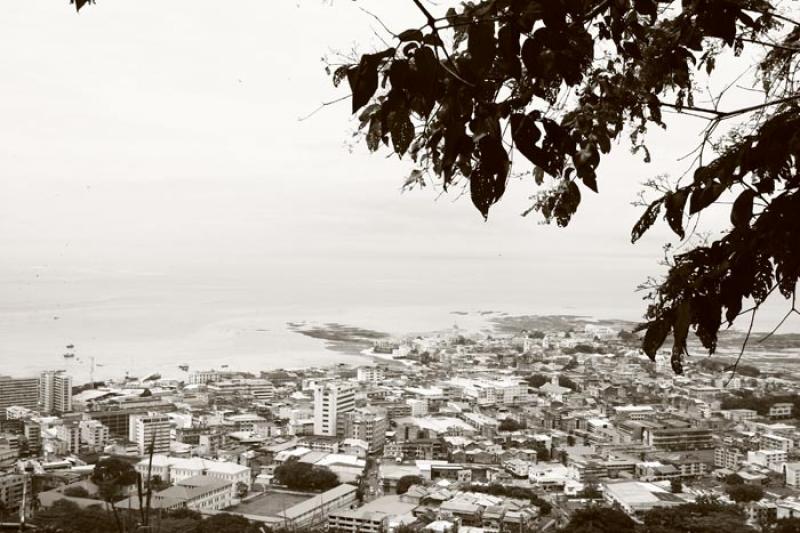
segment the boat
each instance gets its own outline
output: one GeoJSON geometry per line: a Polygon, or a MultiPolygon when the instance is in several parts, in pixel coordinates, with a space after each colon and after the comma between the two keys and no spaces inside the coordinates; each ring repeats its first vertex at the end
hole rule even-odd
{"type": "Polygon", "coordinates": [[[221,368],[228,368],[229,365],[225,364],[221,365],[221,368]]]}
{"type": "Polygon", "coordinates": [[[161,379],[161,375],[157,373],[154,373],[144,378],[143,381],[155,381],[161,379]]]}
{"type": "Polygon", "coordinates": [[[64,353],[63,356],[66,359],[70,359],[75,357],[75,354],[70,352],[66,352],[68,353],[64,353]]]}
{"type": "Polygon", "coordinates": [[[66,348],[69,350],[75,349],[74,348],[74,344],[68,344],[67,346],[66,344],[66,348]]]}
{"type": "Polygon", "coordinates": [[[189,367],[190,366],[186,364],[177,365],[179,366],[177,367],[183,371],[188,371],[189,367]]]}

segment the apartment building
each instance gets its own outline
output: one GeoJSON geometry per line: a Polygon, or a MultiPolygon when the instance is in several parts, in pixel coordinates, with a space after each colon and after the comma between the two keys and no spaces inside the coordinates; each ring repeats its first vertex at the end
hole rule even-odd
{"type": "Polygon", "coordinates": [[[34,410],[38,409],[39,399],[39,378],[13,378],[8,376],[0,375],[0,413],[5,412],[8,407],[15,406],[20,406],[29,409],[34,410]]]}
{"type": "Polygon", "coordinates": [[[103,448],[110,440],[110,429],[98,421],[93,419],[85,419],[80,421],[80,434],[81,441],[91,448],[98,450],[103,448]]]}
{"type": "Polygon", "coordinates": [[[728,446],[724,446],[715,448],[714,455],[714,466],[720,468],[725,468],[730,470],[734,470],[738,469],[741,462],[745,459],[745,455],[743,451],[737,448],[728,446]]]}
{"type": "Polygon", "coordinates": [[[747,452],[747,462],[756,465],[765,467],[776,472],[783,472],[783,464],[787,462],[787,452],[780,450],[757,450],[747,452]]]}
{"type": "Polygon", "coordinates": [[[128,440],[136,444],[138,455],[145,455],[149,453],[152,444],[153,449],[153,453],[165,453],[169,452],[170,442],[170,419],[166,414],[155,412],[150,412],[142,414],[131,415],[128,440]]]}
{"type": "Polygon", "coordinates": [[[352,383],[344,382],[330,382],[314,386],[314,435],[345,436],[345,415],[355,409],[355,388],[352,383]]]}
{"type": "Polygon", "coordinates": [[[344,434],[345,438],[359,439],[367,443],[368,447],[368,453],[378,453],[382,451],[384,446],[386,430],[388,429],[388,421],[385,412],[379,409],[372,407],[363,407],[354,410],[345,414],[345,429],[344,434]]]}
{"type": "Polygon", "coordinates": [[[382,382],[385,378],[385,368],[378,366],[363,366],[358,368],[356,377],[357,381],[362,382],[377,383],[382,382]]]}
{"type": "Polygon", "coordinates": [[[39,400],[40,408],[43,413],[54,414],[60,414],[72,411],[72,377],[66,374],[62,371],[45,371],[40,374],[39,383],[39,400]]]}

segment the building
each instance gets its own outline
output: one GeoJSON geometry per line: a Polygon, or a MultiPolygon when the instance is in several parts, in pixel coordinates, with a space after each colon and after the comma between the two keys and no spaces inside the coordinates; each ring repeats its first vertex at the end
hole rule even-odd
{"type": "Polygon", "coordinates": [[[619,406],[613,407],[614,414],[619,417],[631,420],[645,420],[653,417],[656,413],[655,409],[649,405],[625,405],[623,406],[619,406]]]}
{"type": "Polygon", "coordinates": [[[774,403],[770,408],[768,414],[769,418],[789,418],[792,416],[793,404],[791,403],[774,403]]]}
{"type": "Polygon", "coordinates": [[[65,442],[67,451],[76,454],[80,451],[81,435],[81,430],[79,422],[75,420],[69,420],[56,427],[56,435],[59,440],[65,442]]]}
{"type": "Polygon", "coordinates": [[[344,436],[345,414],[355,410],[355,388],[351,383],[343,382],[331,382],[315,386],[314,391],[314,435],[344,436]]]}
{"type": "Polygon", "coordinates": [[[110,432],[108,428],[99,421],[92,419],[85,419],[80,421],[80,427],[81,441],[90,447],[96,450],[101,449],[110,441],[110,432]]]}
{"type": "Polygon", "coordinates": [[[400,516],[409,515],[418,504],[404,501],[401,496],[391,495],[378,498],[357,509],[342,509],[334,510],[328,513],[328,531],[335,533],[383,533],[392,530],[393,522],[398,521],[400,516]]]}
{"type": "MultiPolygon", "coordinates": [[[[229,488],[232,497],[235,497],[237,483],[244,483],[249,489],[251,485],[251,468],[231,462],[208,460],[209,459],[172,457],[161,454],[157,454],[152,457],[151,477],[157,475],[166,482],[175,483],[197,476],[205,476],[225,482],[229,488]]],[[[135,464],[135,469],[144,476],[148,473],[149,457],[135,464]]]]}
{"type": "Polygon", "coordinates": [[[326,521],[328,514],[334,510],[350,506],[356,501],[357,487],[345,483],[290,507],[277,515],[283,522],[285,528],[291,530],[306,528],[314,528],[323,525],[326,521]]]}
{"type": "Polygon", "coordinates": [[[499,405],[512,405],[528,403],[532,398],[529,392],[529,385],[522,380],[508,378],[491,380],[487,379],[453,378],[449,382],[453,387],[461,391],[463,398],[480,406],[499,405]]]}
{"type": "Polygon", "coordinates": [[[45,413],[52,413],[56,414],[65,413],[72,411],[72,377],[61,371],[45,371],[40,374],[39,383],[39,402],[41,411],[45,413]]]}
{"type": "Polygon", "coordinates": [[[776,472],[783,472],[783,464],[787,462],[787,452],[780,450],[756,450],[756,451],[747,451],[747,462],[756,465],[765,467],[776,472]]]}
{"type": "Polygon", "coordinates": [[[760,448],[770,450],[781,450],[789,453],[794,446],[794,441],[790,438],[785,437],[773,434],[765,434],[760,436],[761,442],[760,448]]]}
{"type": "Polygon", "coordinates": [[[714,447],[713,434],[711,429],[706,428],[684,427],[664,427],[660,428],[648,428],[644,429],[642,434],[644,443],[649,446],[668,451],[681,451],[710,449],[714,447]]]}
{"type": "Polygon", "coordinates": [[[385,379],[385,368],[378,366],[364,366],[357,369],[357,381],[362,382],[379,383],[385,379]]]}
{"type": "Polygon", "coordinates": [[[406,403],[410,408],[410,413],[404,414],[399,415],[401,416],[425,416],[428,412],[428,401],[423,398],[421,399],[407,399],[406,403]]]}
{"type": "MultiPolygon", "coordinates": [[[[30,497],[31,485],[30,480],[26,479],[26,476],[19,474],[5,474],[0,476],[0,500],[8,513],[18,515],[23,504],[23,494],[27,493],[30,497]]],[[[30,499],[25,502],[26,507],[25,512],[29,511],[30,499]]]]}
{"type": "Polygon", "coordinates": [[[229,482],[204,475],[197,475],[179,481],[174,485],[156,494],[155,499],[177,499],[183,502],[183,507],[196,511],[215,510],[221,510],[231,506],[233,497],[229,482]]]}
{"type": "Polygon", "coordinates": [[[794,487],[800,487],[800,462],[788,462],[783,464],[783,471],[786,485],[794,487]]]}
{"type": "Polygon", "coordinates": [[[38,409],[39,399],[39,378],[12,378],[8,376],[0,375],[0,413],[4,413],[8,407],[15,406],[20,406],[29,409],[34,410],[38,409]]]}
{"type": "Polygon", "coordinates": [[[189,384],[194,385],[205,385],[209,383],[219,381],[219,373],[214,370],[209,370],[207,371],[195,371],[191,373],[188,380],[189,384]]]}
{"type": "Polygon", "coordinates": [[[153,453],[168,453],[170,445],[170,419],[166,414],[155,412],[150,412],[145,414],[131,415],[129,434],[129,440],[137,445],[138,455],[145,455],[149,453],[152,444],[153,453]]]}
{"type": "Polygon", "coordinates": [[[672,507],[685,504],[685,500],[663,488],[652,483],[633,481],[605,484],[603,493],[606,500],[613,505],[617,505],[628,514],[632,515],[650,510],[657,507],[672,507]]]}
{"type": "Polygon", "coordinates": [[[363,407],[354,410],[345,414],[345,429],[344,434],[345,438],[358,439],[364,441],[368,444],[368,453],[379,453],[383,451],[386,431],[388,428],[388,421],[384,411],[372,407],[363,407]]]}
{"type": "Polygon", "coordinates": [[[222,398],[251,398],[257,401],[271,401],[274,397],[274,388],[271,382],[263,379],[254,379],[238,378],[234,379],[218,380],[208,385],[209,392],[213,392],[215,396],[222,398]]]}
{"type": "Polygon", "coordinates": [[[720,413],[725,419],[730,420],[736,422],[755,419],[758,415],[757,411],[749,409],[730,409],[720,411],[720,413]]]}
{"type": "Polygon", "coordinates": [[[715,448],[714,455],[714,466],[731,470],[737,470],[740,464],[745,458],[745,454],[738,448],[727,446],[715,448]]]}

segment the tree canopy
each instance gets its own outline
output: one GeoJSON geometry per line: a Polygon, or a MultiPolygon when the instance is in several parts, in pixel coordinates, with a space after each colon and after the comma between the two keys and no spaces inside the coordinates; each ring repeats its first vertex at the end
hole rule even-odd
{"type": "Polygon", "coordinates": [[[411,0],[420,12],[420,25],[392,35],[393,42],[383,50],[367,53],[332,71],[334,85],[346,80],[367,149],[374,152],[383,147],[415,164],[405,188],[434,182],[446,189],[467,187],[473,203],[484,218],[505,193],[511,170],[531,175],[540,190],[528,212],[539,212],[546,222],[566,226],[580,206],[583,194],[599,192],[603,176],[599,165],[627,131],[633,150],[649,161],[648,128],[667,128],[666,112],[676,112],[704,119],[702,141],[692,155],[689,180],[655,187],[657,197],[644,203],[642,216],[632,229],[631,240],[635,243],[661,216],[684,244],[670,256],[667,277],[651,284],[642,347],[652,359],[671,334],[673,371],[681,373],[690,329],[709,353],[715,353],[719,328],[748,313],[751,322],[762,303],[776,291],[793,302],[787,316],[798,312],[794,306],[795,287],[800,270],[800,255],[792,245],[800,236],[800,97],[795,78],[800,67],[800,24],[784,8],[767,0],[685,0],[679,3],[650,0],[483,0],[467,2],[435,14],[419,0],[411,0]],[[724,76],[728,90],[740,79],[718,64],[741,66],[759,86],[744,106],[727,109],[720,106],[724,91],[711,95],[712,105],[695,104],[708,97],[709,79],[724,76]],[[692,238],[699,216],[713,205],[724,205],[729,200],[730,225],[710,242],[692,238]]]}
{"type": "Polygon", "coordinates": [[[339,480],[337,475],[328,468],[323,466],[317,466],[295,460],[289,460],[275,469],[275,475],[279,483],[293,490],[324,491],[339,485],[339,480]]]}
{"type": "Polygon", "coordinates": [[[420,476],[416,475],[407,475],[401,477],[398,481],[396,488],[396,494],[405,494],[411,486],[418,484],[422,484],[423,480],[420,476]]]}

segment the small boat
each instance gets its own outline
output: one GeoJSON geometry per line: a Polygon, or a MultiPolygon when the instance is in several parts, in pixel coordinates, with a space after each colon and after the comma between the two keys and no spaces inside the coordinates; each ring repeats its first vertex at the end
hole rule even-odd
{"type": "Polygon", "coordinates": [[[66,359],[70,359],[75,357],[75,354],[70,352],[66,352],[68,353],[64,353],[63,356],[66,359]]]}
{"type": "Polygon", "coordinates": [[[225,364],[221,365],[221,368],[228,368],[229,365],[225,364]]]}
{"type": "Polygon", "coordinates": [[[70,350],[74,349],[74,344],[68,344],[67,346],[66,344],[66,349],[70,350]]]}
{"type": "Polygon", "coordinates": [[[177,367],[183,371],[188,371],[189,367],[189,365],[183,364],[182,364],[177,367]]]}

